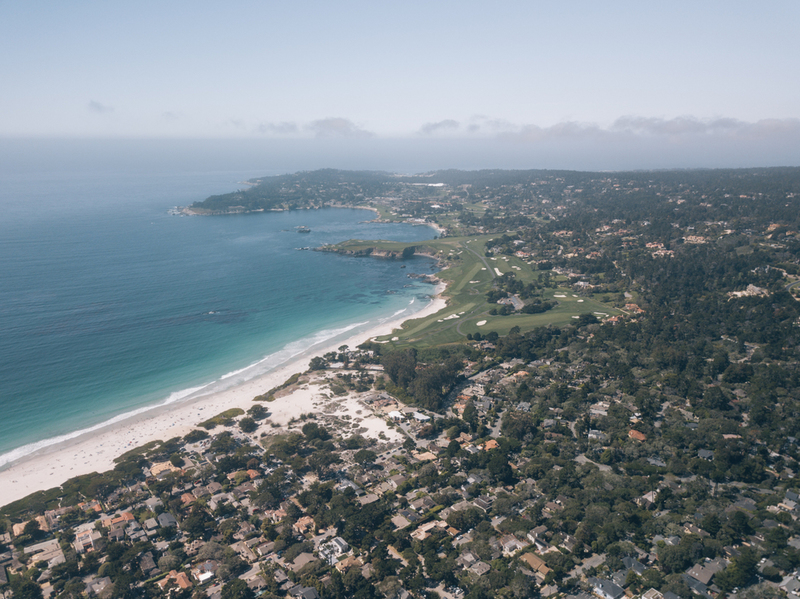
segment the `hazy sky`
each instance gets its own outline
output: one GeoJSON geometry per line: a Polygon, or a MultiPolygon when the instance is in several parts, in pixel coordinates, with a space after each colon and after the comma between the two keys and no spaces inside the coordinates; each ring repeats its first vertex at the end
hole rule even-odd
{"type": "Polygon", "coordinates": [[[571,1],[457,2],[242,2],[53,2],[0,0],[0,137],[339,139],[486,139],[540,149],[566,143],[631,148],[641,143],[674,149],[696,143],[736,147],[758,158],[752,147],[774,148],[787,164],[800,164],[800,1],[721,1],[625,2],[571,1]]]}

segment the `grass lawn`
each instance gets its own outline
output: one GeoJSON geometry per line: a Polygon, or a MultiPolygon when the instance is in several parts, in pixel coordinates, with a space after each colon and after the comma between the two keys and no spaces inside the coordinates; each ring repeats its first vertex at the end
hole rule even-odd
{"type": "Polygon", "coordinates": [[[503,316],[490,316],[489,311],[498,305],[486,302],[486,295],[496,277],[512,271],[517,279],[525,283],[534,282],[540,273],[524,261],[514,256],[484,256],[486,241],[498,235],[483,235],[470,237],[451,237],[415,243],[353,240],[337,244],[338,248],[356,251],[369,247],[398,252],[411,245],[416,245],[418,253],[424,252],[445,261],[448,266],[437,274],[448,286],[443,295],[448,301],[448,306],[434,315],[405,322],[402,328],[391,335],[379,337],[378,341],[388,341],[397,347],[428,347],[463,341],[468,333],[495,331],[504,336],[515,325],[523,331],[550,324],[567,324],[582,314],[593,313],[600,318],[616,315],[619,311],[588,296],[576,294],[570,288],[544,289],[542,299],[558,301],[558,306],[544,313],[527,315],[519,313],[503,316]]]}

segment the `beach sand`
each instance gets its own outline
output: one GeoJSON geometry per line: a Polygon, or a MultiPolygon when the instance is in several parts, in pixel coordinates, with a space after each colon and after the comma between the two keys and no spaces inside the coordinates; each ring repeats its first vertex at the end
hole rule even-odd
{"type": "MultiPolygon", "coordinates": [[[[0,507],[22,498],[36,491],[53,488],[78,475],[113,469],[115,458],[132,449],[154,440],[166,440],[184,435],[196,428],[198,424],[228,409],[237,407],[246,410],[254,405],[253,398],[281,385],[293,374],[307,370],[310,359],[335,350],[343,344],[353,348],[368,339],[387,334],[400,327],[406,318],[401,317],[344,340],[338,340],[324,347],[317,347],[270,372],[220,392],[185,401],[157,407],[138,415],[58,444],[52,445],[19,460],[0,472],[0,507]]],[[[262,404],[271,414],[268,421],[284,426],[292,419],[304,413],[317,412],[323,408],[327,395],[319,385],[308,385],[290,394],[262,404]]],[[[333,398],[336,414],[362,419],[358,426],[368,429],[364,435],[376,437],[382,432],[391,439],[393,432],[379,419],[355,414],[359,409],[356,393],[342,398],[333,398]]],[[[439,296],[444,287],[438,285],[435,298],[424,308],[410,317],[419,318],[433,314],[444,308],[447,302],[439,296]]],[[[266,430],[263,425],[252,437],[266,430]]]]}

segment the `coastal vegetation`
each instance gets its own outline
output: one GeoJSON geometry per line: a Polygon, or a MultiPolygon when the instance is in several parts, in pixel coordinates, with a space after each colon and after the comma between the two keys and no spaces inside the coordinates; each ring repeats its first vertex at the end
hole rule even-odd
{"type": "Polygon", "coordinates": [[[232,408],[217,415],[198,424],[198,426],[202,427],[208,430],[212,429],[218,426],[227,426],[233,423],[233,419],[244,414],[244,410],[237,408],[232,408]]]}

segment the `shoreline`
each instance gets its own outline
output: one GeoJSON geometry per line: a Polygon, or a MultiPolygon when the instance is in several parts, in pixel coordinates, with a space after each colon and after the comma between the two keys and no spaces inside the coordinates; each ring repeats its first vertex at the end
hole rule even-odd
{"type": "MultiPolygon", "coordinates": [[[[197,424],[235,406],[246,410],[254,404],[253,398],[281,385],[293,374],[306,371],[312,358],[335,350],[343,344],[353,347],[373,338],[391,333],[408,320],[425,317],[438,312],[446,306],[446,301],[441,295],[446,287],[440,283],[427,305],[417,312],[381,323],[342,339],[332,338],[325,341],[323,347],[312,347],[267,372],[223,390],[168,404],[157,405],[143,412],[55,444],[44,447],[13,462],[0,472],[0,507],[36,492],[53,488],[76,476],[113,469],[115,458],[132,449],[154,440],[165,441],[174,437],[180,437],[197,428],[197,424]]],[[[310,395],[294,399],[301,400],[301,412],[314,411],[310,395]]],[[[277,414],[280,403],[285,403],[293,394],[264,405],[277,414]]]]}

